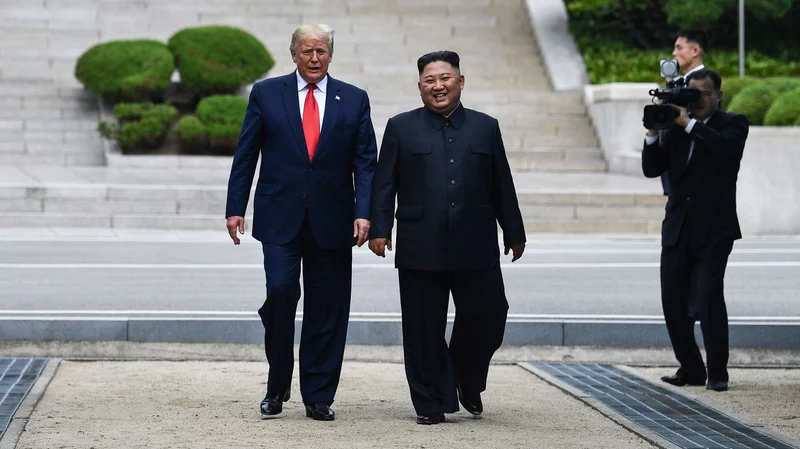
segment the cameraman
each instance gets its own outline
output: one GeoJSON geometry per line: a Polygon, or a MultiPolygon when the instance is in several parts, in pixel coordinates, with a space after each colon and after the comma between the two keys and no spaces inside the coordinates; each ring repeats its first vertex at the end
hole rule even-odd
{"type": "Polygon", "coordinates": [[[667,202],[665,218],[662,225],[662,245],[660,273],[662,308],[673,349],[680,367],[674,375],[661,377],[662,381],[675,385],[703,385],[708,378],[707,390],[727,391],[728,334],[727,313],[723,293],[723,278],[733,242],[741,237],[736,208],[736,182],[749,127],[747,117],[719,110],[718,105],[722,95],[720,74],[712,70],[702,69],[693,73],[688,85],[701,91],[701,98],[687,108],[671,105],[678,112],[673,125],[659,136],[657,130],[648,130],[642,155],[642,166],[645,177],[654,178],[667,171],[672,188],[667,202]],[[694,322],[700,320],[707,357],[708,368],[707,373],[694,336],[694,322]]]}
{"type": "MultiPolygon", "coordinates": [[[[672,54],[673,58],[677,61],[680,69],[685,74],[673,80],[667,79],[667,84],[671,81],[675,81],[679,83],[688,79],[689,75],[696,71],[704,68],[703,59],[705,53],[708,47],[708,37],[704,31],[697,29],[682,29],[677,34],[672,54]]],[[[666,172],[662,174],[661,179],[664,195],[669,195],[669,180],[666,172]]]]}

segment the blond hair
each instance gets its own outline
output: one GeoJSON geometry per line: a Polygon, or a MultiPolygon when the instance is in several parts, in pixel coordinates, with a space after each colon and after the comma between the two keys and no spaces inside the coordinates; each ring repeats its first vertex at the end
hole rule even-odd
{"type": "Polygon", "coordinates": [[[330,26],[323,24],[306,24],[300,26],[293,32],[289,49],[293,54],[301,42],[307,39],[319,39],[327,42],[331,55],[333,52],[334,41],[333,37],[334,31],[330,26]]]}

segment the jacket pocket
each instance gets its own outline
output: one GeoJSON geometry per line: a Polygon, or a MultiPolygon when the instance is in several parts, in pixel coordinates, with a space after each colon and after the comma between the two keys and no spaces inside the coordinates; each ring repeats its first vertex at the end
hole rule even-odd
{"type": "Polygon", "coordinates": [[[473,153],[491,155],[492,153],[492,147],[487,145],[482,145],[478,144],[478,145],[471,144],[470,147],[470,151],[473,153]]]}
{"type": "Polygon", "coordinates": [[[423,155],[424,154],[430,154],[432,151],[432,145],[429,143],[419,143],[417,144],[413,144],[408,147],[408,151],[413,154],[423,155]]]}
{"type": "Polygon", "coordinates": [[[413,221],[422,219],[423,215],[423,206],[406,206],[398,207],[395,216],[398,221],[413,221]]]}

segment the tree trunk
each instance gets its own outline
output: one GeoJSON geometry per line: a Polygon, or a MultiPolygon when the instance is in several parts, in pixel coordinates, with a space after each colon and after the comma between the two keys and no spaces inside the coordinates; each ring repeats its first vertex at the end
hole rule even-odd
{"type": "Polygon", "coordinates": [[[651,45],[644,35],[639,31],[631,17],[627,7],[626,0],[619,0],[620,14],[626,26],[643,49],[650,49],[651,45]]]}

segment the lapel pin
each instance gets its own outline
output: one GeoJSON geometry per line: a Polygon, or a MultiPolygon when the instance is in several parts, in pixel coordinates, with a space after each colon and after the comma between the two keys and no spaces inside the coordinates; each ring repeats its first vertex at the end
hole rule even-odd
{"type": "Polygon", "coordinates": [[[341,99],[340,98],[337,94],[337,96],[335,96],[335,98],[337,101],[341,99]]]}

